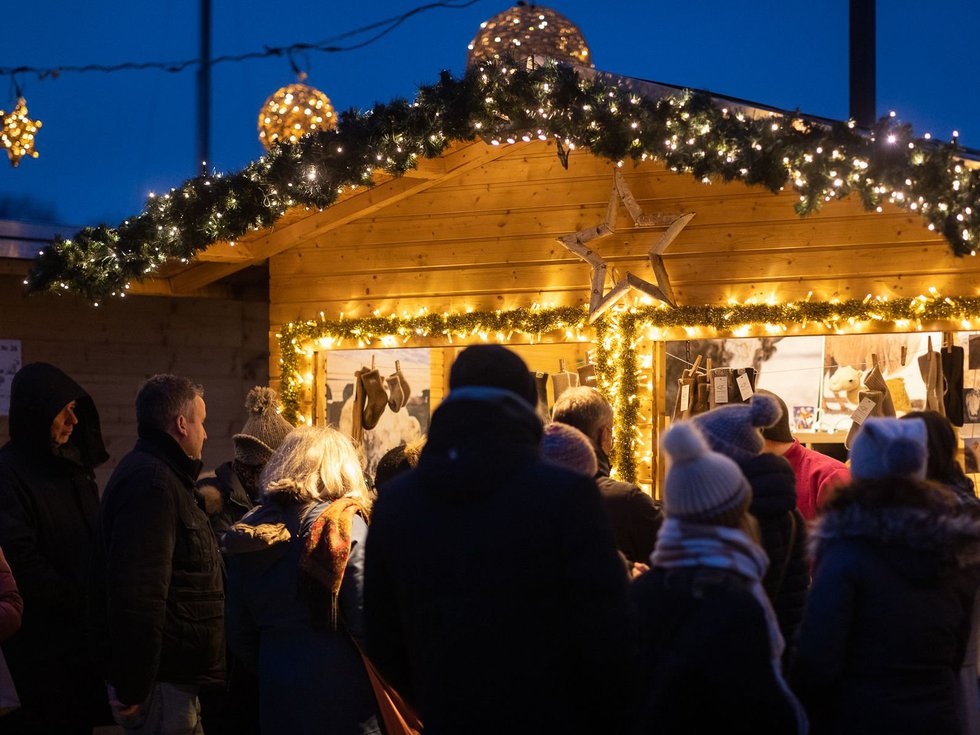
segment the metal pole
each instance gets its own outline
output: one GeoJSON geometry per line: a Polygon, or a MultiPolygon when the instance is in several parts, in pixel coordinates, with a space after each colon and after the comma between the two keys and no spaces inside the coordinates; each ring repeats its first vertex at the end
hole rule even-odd
{"type": "Polygon", "coordinates": [[[876,0],[850,0],[850,116],[860,127],[871,128],[877,119],[876,108],[876,0]]]}
{"type": "Polygon", "coordinates": [[[207,173],[207,164],[210,159],[209,135],[210,131],[210,108],[211,86],[210,72],[211,44],[211,0],[200,0],[200,57],[201,61],[198,72],[197,97],[198,109],[197,132],[197,167],[203,175],[207,173]]]}

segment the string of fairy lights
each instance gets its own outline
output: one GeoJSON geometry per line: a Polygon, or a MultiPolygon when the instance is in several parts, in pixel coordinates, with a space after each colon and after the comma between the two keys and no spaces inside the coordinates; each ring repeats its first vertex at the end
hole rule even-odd
{"type": "Polygon", "coordinates": [[[528,307],[505,311],[430,314],[376,315],[367,318],[313,319],[285,324],[277,334],[280,347],[280,390],[285,418],[293,422],[312,422],[312,416],[304,413],[302,394],[313,382],[312,361],[315,351],[324,350],[428,346],[448,346],[478,342],[512,343],[569,342],[592,342],[598,387],[613,404],[615,446],[611,457],[617,477],[635,482],[639,464],[651,466],[655,449],[648,443],[643,430],[653,418],[642,414],[643,394],[651,392],[651,366],[640,359],[643,344],[655,340],[697,338],[725,334],[741,338],[759,330],[768,335],[853,333],[884,326],[895,331],[917,331],[931,324],[954,324],[966,330],[980,326],[980,297],[947,297],[933,289],[915,298],[892,299],[866,297],[862,300],[815,302],[808,299],[787,304],[746,302],[715,306],[679,306],[673,309],[654,303],[615,307],[590,326],[586,307],[528,307]]]}
{"type": "MultiPolygon", "coordinates": [[[[23,157],[39,158],[35,136],[42,124],[40,120],[30,118],[19,80],[26,76],[33,76],[40,80],[55,79],[70,73],[111,73],[129,71],[159,71],[178,73],[192,67],[203,66],[213,67],[221,64],[285,56],[301,81],[307,76],[296,67],[295,55],[308,52],[338,53],[357,50],[377,42],[414,16],[435,9],[464,9],[480,0],[433,1],[399,14],[313,43],[297,43],[286,46],[266,46],[261,50],[202,59],[196,58],[171,61],[145,61],[110,64],[62,65],[56,67],[16,66],[0,66],[0,77],[9,76],[15,93],[16,104],[9,114],[0,108],[0,148],[5,149],[12,167],[18,167],[23,157]],[[339,41],[371,33],[367,38],[347,45],[338,45],[339,41]]],[[[260,141],[267,147],[278,141],[295,142],[298,133],[333,127],[332,108],[329,115],[318,116],[315,103],[312,111],[306,104],[294,106],[292,94],[299,98],[311,97],[314,102],[321,99],[329,101],[320,91],[301,83],[278,89],[265,103],[259,117],[260,141]],[[289,112],[300,112],[299,119],[289,112]]]]}

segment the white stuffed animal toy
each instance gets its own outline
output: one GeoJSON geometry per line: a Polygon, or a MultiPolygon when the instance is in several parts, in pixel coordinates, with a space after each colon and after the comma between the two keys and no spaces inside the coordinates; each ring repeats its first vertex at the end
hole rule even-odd
{"type": "Polygon", "coordinates": [[[847,402],[851,404],[857,404],[859,401],[859,395],[862,384],[862,372],[850,366],[845,365],[840,367],[829,377],[828,386],[835,396],[841,393],[845,393],[847,402]]]}

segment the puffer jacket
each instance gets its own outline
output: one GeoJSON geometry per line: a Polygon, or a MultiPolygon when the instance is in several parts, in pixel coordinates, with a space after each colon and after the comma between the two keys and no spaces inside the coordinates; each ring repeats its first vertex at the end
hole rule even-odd
{"type": "Polygon", "coordinates": [[[791,659],[798,627],[802,618],[810,582],[810,572],[806,557],[806,524],[797,507],[796,481],[792,467],[784,458],[770,454],[761,454],[739,465],[752,487],[752,500],[749,510],[759,523],[761,544],[769,558],[770,563],[763,581],[763,586],[773,606],[786,644],[783,657],[784,664],[791,659]]]}
{"type": "Polygon", "coordinates": [[[960,733],[958,678],[968,640],[980,557],[980,520],[965,511],[947,489],[908,479],[888,478],[841,487],[823,504],[823,512],[811,535],[811,551],[815,561],[814,579],[798,639],[794,679],[799,697],[808,710],[814,735],[829,733],[836,735],[952,735],[960,733]]]}
{"type": "Polygon", "coordinates": [[[206,516],[197,503],[194,490],[201,463],[188,457],[172,437],[157,430],[140,427],[138,444],[118,465],[107,485],[99,515],[99,553],[105,591],[105,610],[101,619],[107,680],[115,688],[119,701],[128,704],[143,703],[155,682],[204,686],[222,683],[224,674],[223,593],[221,556],[206,516]]]}

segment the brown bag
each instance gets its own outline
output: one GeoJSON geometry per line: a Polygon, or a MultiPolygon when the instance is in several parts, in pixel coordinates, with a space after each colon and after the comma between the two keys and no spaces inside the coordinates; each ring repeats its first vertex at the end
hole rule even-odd
{"type": "Polygon", "coordinates": [[[418,716],[410,705],[404,701],[398,692],[387,683],[360,646],[358,642],[352,638],[362,658],[377,701],[379,715],[383,731],[387,735],[420,735],[423,731],[422,724],[418,716]]]}

